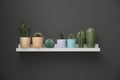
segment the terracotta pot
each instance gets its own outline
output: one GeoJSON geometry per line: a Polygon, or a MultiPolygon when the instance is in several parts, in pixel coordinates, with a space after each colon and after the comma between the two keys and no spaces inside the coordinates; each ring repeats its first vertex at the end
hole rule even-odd
{"type": "Polygon", "coordinates": [[[43,37],[32,37],[32,47],[35,48],[42,48],[43,47],[43,43],[44,39],[43,37]]]}
{"type": "Polygon", "coordinates": [[[23,48],[30,48],[30,44],[31,40],[30,37],[20,37],[20,47],[23,48]]]}

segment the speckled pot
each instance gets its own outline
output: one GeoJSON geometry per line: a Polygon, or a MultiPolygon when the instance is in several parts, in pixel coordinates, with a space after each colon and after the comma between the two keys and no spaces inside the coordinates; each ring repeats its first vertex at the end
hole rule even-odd
{"type": "Polygon", "coordinates": [[[31,38],[29,37],[20,37],[20,47],[23,48],[30,48],[31,38]]]}

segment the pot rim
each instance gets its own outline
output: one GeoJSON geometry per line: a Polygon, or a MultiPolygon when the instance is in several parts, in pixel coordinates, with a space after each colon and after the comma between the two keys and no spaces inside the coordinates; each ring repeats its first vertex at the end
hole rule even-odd
{"type": "Polygon", "coordinates": [[[45,38],[43,37],[31,37],[34,38],[45,38]]]}
{"type": "Polygon", "coordinates": [[[20,37],[18,38],[23,38],[30,39],[32,37],[20,37]]]}
{"type": "Polygon", "coordinates": [[[65,39],[56,39],[59,40],[67,40],[65,39]]]}
{"type": "Polygon", "coordinates": [[[75,39],[66,39],[69,40],[77,40],[75,39]]]}

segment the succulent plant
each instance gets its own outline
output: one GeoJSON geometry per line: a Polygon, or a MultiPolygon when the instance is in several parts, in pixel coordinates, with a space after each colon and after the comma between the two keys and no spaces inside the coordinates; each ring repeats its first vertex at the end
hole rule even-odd
{"type": "Polygon", "coordinates": [[[85,39],[84,35],[84,31],[80,31],[79,33],[78,31],[77,38],[78,46],[79,48],[83,48],[84,46],[84,39],[85,41],[84,37],[85,39]]]}
{"type": "Polygon", "coordinates": [[[55,44],[55,43],[53,39],[46,39],[44,45],[45,43],[45,47],[48,48],[53,48],[55,44]]]}
{"type": "Polygon", "coordinates": [[[74,39],[74,35],[72,33],[68,35],[69,40],[70,39],[74,39]]]}
{"type": "Polygon", "coordinates": [[[37,32],[33,35],[36,37],[42,37],[43,36],[41,32],[37,32]]]}
{"type": "Polygon", "coordinates": [[[59,35],[60,37],[60,39],[64,39],[64,33],[61,32],[59,35]]]}
{"type": "Polygon", "coordinates": [[[90,48],[94,48],[95,46],[95,33],[94,28],[89,28],[86,32],[86,39],[87,47],[90,48]]]}
{"type": "Polygon", "coordinates": [[[21,21],[19,26],[19,30],[22,37],[29,37],[30,32],[29,34],[30,31],[30,28],[27,28],[24,23],[25,22],[21,21]]]}

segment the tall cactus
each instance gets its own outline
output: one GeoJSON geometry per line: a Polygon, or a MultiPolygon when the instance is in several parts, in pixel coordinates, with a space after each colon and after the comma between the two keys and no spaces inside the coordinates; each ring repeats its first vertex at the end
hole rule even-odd
{"type": "Polygon", "coordinates": [[[85,39],[84,35],[84,31],[80,31],[79,33],[78,31],[77,38],[78,46],[79,48],[83,48],[84,46],[84,39],[85,41],[84,37],[85,39]]]}
{"type": "Polygon", "coordinates": [[[86,39],[87,47],[90,48],[94,48],[95,46],[95,32],[94,28],[88,28],[88,30],[86,32],[86,39]]]}

